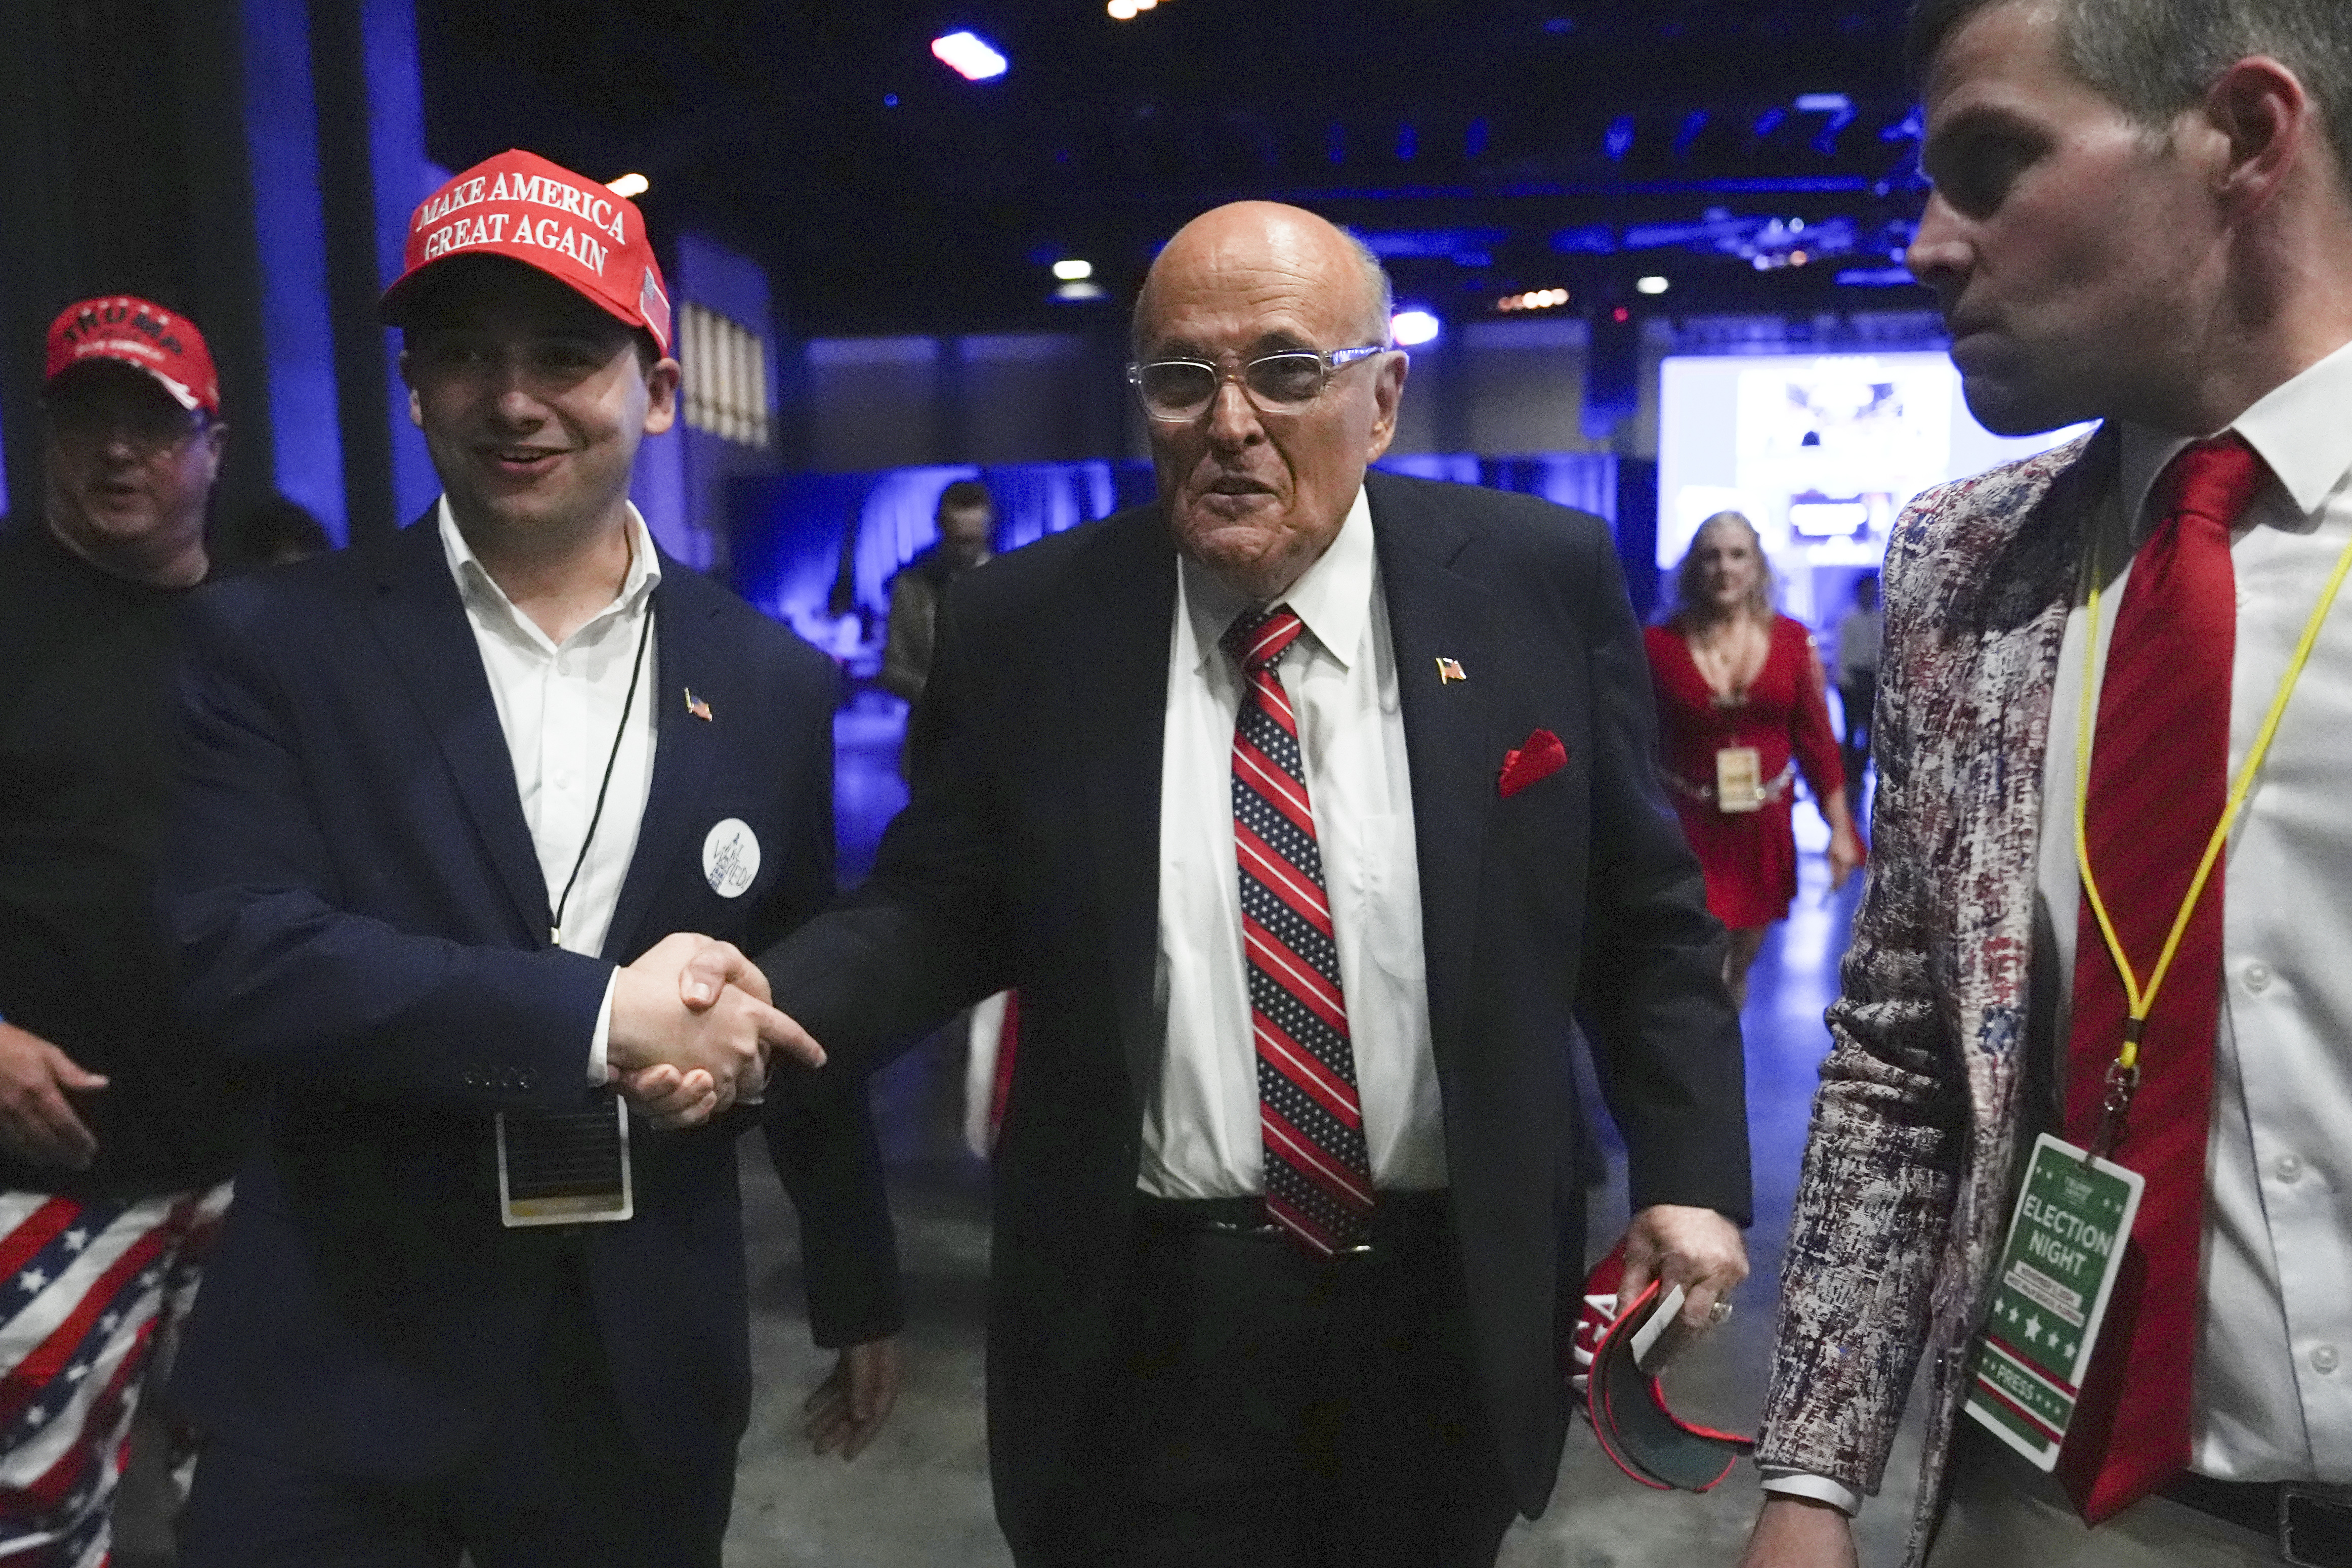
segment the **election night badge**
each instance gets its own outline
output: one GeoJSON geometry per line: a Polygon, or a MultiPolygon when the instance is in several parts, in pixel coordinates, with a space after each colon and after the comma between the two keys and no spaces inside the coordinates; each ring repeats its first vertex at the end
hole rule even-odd
{"type": "Polygon", "coordinates": [[[2146,1181],[2141,1176],[2045,1134],[2037,1139],[2001,1260],[1990,1313],[1978,1347],[1964,1408],[1973,1419],[2045,1473],[2053,1469],[2074,1415],[2146,1181]]]}

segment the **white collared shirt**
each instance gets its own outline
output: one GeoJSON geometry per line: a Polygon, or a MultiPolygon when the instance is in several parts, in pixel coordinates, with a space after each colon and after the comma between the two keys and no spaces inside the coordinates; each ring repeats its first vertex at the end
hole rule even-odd
{"type": "MultiPolygon", "coordinates": [[[[1387,1189],[1435,1189],[1448,1184],[1441,1103],[1431,1046],[1413,814],[1397,673],[1368,503],[1360,489],[1335,540],[1283,598],[1307,628],[1277,666],[1299,722],[1301,747],[1334,924],[1363,1119],[1375,1185],[1387,1189]]],[[[1166,1032],[1160,1080],[1145,1113],[1139,1187],[1161,1197],[1252,1197],[1265,1192],[1259,1086],[1244,953],[1231,796],[1232,746],[1243,690],[1240,673],[1218,641],[1249,602],[1181,556],[1171,637],[1160,797],[1158,1000],[1166,1032]]]]}
{"type": "MultiPolygon", "coordinates": [[[[2192,1469],[2221,1479],[2352,1481],[2352,605],[2338,601],[2303,674],[2231,843],[2224,879],[2223,994],[2217,1043],[2203,1245],[2203,1307],[2193,1380],[2192,1469]]],[[[2230,768],[2233,779],[2256,736],[2325,582],[2352,537],[2352,350],[2349,344],[2260,400],[2232,425],[2274,473],[2232,537],[2238,612],[2232,671],[2230,768]]],[[[2070,1012],[2080,891],[2073,852],[2076,735],[2084,682],[2085,611],[2079,605],[2069,621],[2057,671],[2045,779],[2039,887],[2056,940],[2060,1041],[2070,1012]]],[[[2154,528],[2147,502],[2163,468],[2187,443],[2125,426],[2118,496],[2101,518],[2101,559],[2119,563],[2154,528]]],[[[2094,673],[2100,679],[2128,568],[2110,565],[2094,673]]]]}
{"type": "MultiPolygon", "coordinates": [[[[652,597],[662,572],[648,528],[633,505],[629,508],[631,562],[617,597],[559,644],[517,607],[480,563],[457,527],[445,496],[437,509],[441,543],[476,640],[512,762],[518,793],[544,879],[549,912],[563,904],[559,946],[572,951],[600,956],[634,852],[650,785],[656,737],[656,650],[647,633],[652,597]],[[593,840],[581,856],[609,758],[611,779],[593,840]],[[641,637],[646,643],[635,702],[623,716],[641,637]],[[564,898],[576,862],[579,875],[564,898]]],[[[612,998],[610,982],[587,1056],[589,1082],[603,1083],[612,998]]]]}

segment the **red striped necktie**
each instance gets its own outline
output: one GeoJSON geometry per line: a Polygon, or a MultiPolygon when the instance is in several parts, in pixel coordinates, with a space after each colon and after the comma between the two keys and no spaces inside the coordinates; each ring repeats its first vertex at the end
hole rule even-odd
{"type": "MultiPolygon", "coordinates": [[[[2262,458],[2232,434],[2186,448],[2162,474],[2153,499],[2160,524],[2135,557],[2116,622],[2099,695],[2084,817],[2088,856],[2125,952],[2145,986],[2227,800],[2236,602],[2230,529],[2269,476],[2262,458]]],[[[2189,1461],[2191,1376],[2200,1311],[2200,1263],[2215,1045],[2222,984],[2224,861],[2215,864],[2147,1020],[2140,1051],[2142,1078],[2113,1157],[2147,1182],[2059,1473],[2081,1512],[2095,1524],[2173,1481],[2189,1461]]],[[[2066,1075],[2068,1135],[2086,1145],[2096,1129],[2128,1011],[2124,985],[2086,896],[2080,910],[2066,1075]]]]}
{"type": "Polygon", "coordinates": [[[1232,794],[1244,946],[1260,1092],[1266,1211],[1303,1249],[1318,1257],[1360,1246],[1367,1240],[1374,1195],[1335,937],[1295,715],[1276,665],[1305,627],[1286,605],[1239,616],[1222,640],[1245,681],[1233,748],[1232,794]]]}

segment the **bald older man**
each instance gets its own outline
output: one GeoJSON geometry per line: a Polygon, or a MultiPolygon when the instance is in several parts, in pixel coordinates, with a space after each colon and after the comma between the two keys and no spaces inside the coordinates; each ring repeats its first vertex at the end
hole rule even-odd
{"type": "Polygon", "coordinates": [[[1021,1564],[1491,1564],[1513,1512],[1538,1513],[1551,1491],[1568,1415],[1554,1344],[1581,1274],[1582,1207],[1567,1040],[1581,1015],[1632,1154],[1633,1268],[1688,1284],[1695,1318],[1746,1271],[1737,1228],[1749,1203],[1739,1040],[1699,873],[1652,774],[1652,719],[1640,636],[1601,522],[1523,497],[1366,474],[1392,438],[1408,363],[1389,343],[1387,281],[1360,245],[1307,212],[1245,203],[1196,219],[1161,252],[1136,308],[1132,380],[1149,416],[1160,495],[1154,503],[1031,547],[958,582],[943,604],[912,797],[858,895],[762,956],[777,1001],[840,1060],[869,1060],[997,988],[1021,988],[1024,1036],[998,1155],[989,1370],[990,1439],[999,1517],[1021,1564]]]}

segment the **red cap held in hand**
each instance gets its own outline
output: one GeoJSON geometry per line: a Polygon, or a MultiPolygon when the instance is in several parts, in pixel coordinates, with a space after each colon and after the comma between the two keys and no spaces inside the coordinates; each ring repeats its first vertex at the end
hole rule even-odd
{"type": "Polygon", "coordinates": [[[45,383],[85,361],[101,359],[129,364],[148,373],[184,408],[216,417],[220,410],[218,375],[205,341],[192,321],[166,308],[137,297],[117,296],[85,300],[68,307],[52,323],[47,338],[45,383]]]}
{"type": "Polygon", "coordinates": [[[380,308],[385,319],[396,324],[420,275],[439,261],[462,255],[492,255],[525,263],[554,277],[624,323],[649,331],[666,356],[672,351],[671,306],[638,208],[603,185],[527,152],[513,149],[483,162],[449,181],[415,210],[407,237],[403,274],[385,293],[380,308]]]}
{"type": "Polygon", "coordinates": [[[1580,1314],[1561,1359],[1574,1396],[1580,1396],[1603,1452],[1630,1479],[1650,1489],[1708,1491],[1727,1476],[1738,1458],[1754,1450],[1753,1438],[1695,1425],[1675,1415],[1668,1406],[1659,1378],[1641,1368],[1635,1343],[1662,1306],[1662,1283],[1654,1278],[1624,1312],[1617,1312],[1617,1299],[1624,1274],[1624,1244],[1622,1240],[1587,1276],[1580,1314]]]}

